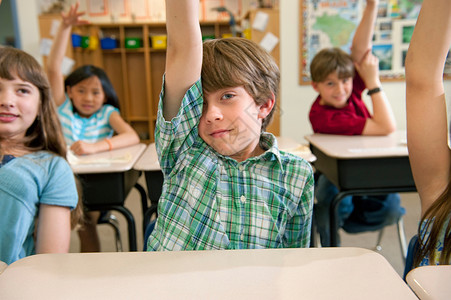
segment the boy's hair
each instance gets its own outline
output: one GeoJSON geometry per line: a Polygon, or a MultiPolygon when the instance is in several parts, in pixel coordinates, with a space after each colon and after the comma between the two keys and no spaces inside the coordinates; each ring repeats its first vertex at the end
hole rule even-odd
{"type": "Polygon", "coordinates": [[[310,70],[311,78],[313,82],[321,82],[325,80],[331,73],[337,72],[338,78],[342,79],[352,77],[354,76],[354,67],[353,62],[350,55],[339,48],[326,48],[317,53],[313,59],[310,65],[310,70]]]}
{"type": "MultiPolygon", "coordinates": [[[[222,39],[209,40],[203,43],[203,57],[201,78],[204,93],[211,93],[220,89],[239,86],[243,86],[244,88],[254,100],[257,105],[264,104],[274,94],[275,100],[278,95],[280,76],[279,68],[268,52],[255,43],[243,38],[228,38],[222,39]]],[[[262,126],[261,130],[264,131],[271,120],[275,109],[274,108],[262,122],[262,126]]]]}
{"type": "Polygon", "coordinates": [[[104,70],[93,65],[85,65],[76,69],[66,78],[64,83],[66,87],[72,87],[82,81],[91,77],[96,76],[100,80],[102,87],[104,93],[106,98],[106,104],[109,104],[119,109],[119,100],[115,90],[104,70]]]}
{"type": "Polygon", "coordinates": [[[47,150],[66,159],[66,146],[57,114],[55,105],[50,92],[50,86],[46,75],[39,63],[30,55],[21,50],[10,47],[0,47],[0,77],[7,80],[12,80],[19,78],[32,84],[38,88],[40,97],[40,103],[38,111],[38,115],[30,127],[27,129],[24,140],[20,141],[27,149],[34,151],[47,150]]]}

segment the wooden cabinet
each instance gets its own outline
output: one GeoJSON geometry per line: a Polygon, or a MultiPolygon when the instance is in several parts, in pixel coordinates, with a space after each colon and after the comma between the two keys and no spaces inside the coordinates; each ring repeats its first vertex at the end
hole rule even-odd
{"type": "MultiPolygon", "coordinates": [[[[279,38],[279,9],[262,8],[260,9],[250,11],[249,16],[250,24],[253,24],[256,16],[258,12],[260,12],[268,15],[268,21],[264,31],[257,30],[252,27],[251,36],[251,40],[259,44],[267,34],[270,33],[279,38]]],[[[273,119],[271,123],[267,127],[266,131],[270,132],[277,136],[281,135],[280,134],[280,117],[282,113],[280,109],[281,107],[281,99],[280,86],[279,89],[279,93],[276,104],[273,119]]],[[[280,69],[280,41],[272,50],[270,54],[272,55],[275,61],[280,69]]]]}
{"type": "MultiPolygon", "coordinates": [[[[74,28],[74,32],[84,36],[93,36],[98,38],[109,37],[117,39],[117,48],[108,50],[101,49],[100,45],[95,51],[83,48],[73,48],[73,57],[76,67],[86,64],[93,64],[104,69],[111,81],[120,99],[121,113],[123,117],[137,132],[143,142],[149,143],[154,141],[154,133],[159,97],[162,85],[162,78],[165,68],[166,49],[155,47],[152,42],[152,37],[166,36],[166,23],[154,23],[134,24],[95,24],[74,28]],[[140,41],[140,45],[136,48],[126,48],[126,41],[130,39],[140,41]]],[[[201,22],[202,37],[221,37],[225,34],[230,33],[230,27],[227,21],[222,22],[201,22]]]]}

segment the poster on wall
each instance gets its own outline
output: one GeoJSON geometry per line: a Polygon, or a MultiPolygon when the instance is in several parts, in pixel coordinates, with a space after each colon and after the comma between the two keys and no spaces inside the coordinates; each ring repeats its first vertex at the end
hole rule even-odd
{"type": "MultiPolygon", "coordinates": [[[[311,61],[317,52],[324,48],[333,47],[338,47],[349,53],[355,31],[360,21],[366,2],[365,0],[300,0],[300,84],[310,84],[310,74],[309,69],[311,61]]],[[[372,53],[378,57],[381,77],[385,80],[398,80],[404,78],[404,64],[407,51],[416,21],[422,4],[422,0],[379,0],[377,18],[374,31],[372,53]]],[[[445,69],[445,74],[451,74],[451,61],[448,60],[445,69]]]]}
{"type": "Polygon", "coordinates": [[[108,10],[107,1],[105,0],[88,0],[87,3],[87,12],[89,16],[100,16],[107,15],[108,10]]]}

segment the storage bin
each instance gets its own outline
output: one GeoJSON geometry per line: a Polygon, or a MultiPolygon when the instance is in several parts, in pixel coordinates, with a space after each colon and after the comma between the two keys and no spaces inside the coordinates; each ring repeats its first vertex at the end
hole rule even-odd
{"type": "Polygon", "coordinates": [[[73,48],[77,48],[81,47],[81,43],[82,39],[81,35],[77,34],[72,34],[71,36],[72,44],[73,48]]]}
{"type": "Polygon", "coordinates": [[[140,38],[134,37],[128,37],[126,38],[125,39],[125,48],[132,49],[140,48],[142,44],[142,42],[140,38]]]}
{"type": "Polygon", "coordinates": [[[97,36],[90,36],[89,38],[89,42],[88,49],[91,50],[97,50],[99,46],[99,40],[97,36]]]}
{"type": "Polygon", "coordinates": [[[104,50],[110,49],[116,49],[118,44],[116,39],[115,38],[107,37],[100,40],[101,48],[102,49],[106,49],[104,50]]]}
{"type": "Polygon", "coordinates": [[[202,41],[210,40],[215,39],[215,35],[203,35],[202,37],[202,41]]]}
{"type": "Polygon", "coordinates": [[[90,40],[89,36],[82,36],[81,39],[81,47],[84,48],[88,48],[90,43],[89,44],[90,40]]]}
{"type": "Polygon", "coordinates": [[[154,35],[150,37],[152,46],[155,49],[166,49],[167,45],[167,36],[165,35],[154,35]]]}

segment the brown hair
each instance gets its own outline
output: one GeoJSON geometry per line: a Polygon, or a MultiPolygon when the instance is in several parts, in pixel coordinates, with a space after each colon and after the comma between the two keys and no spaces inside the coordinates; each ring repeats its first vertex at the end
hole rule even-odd
{"type": "MultiPolygon", "coordinates": [[[[17,142],[17,147],[22,147],[29,151],[48,151],[66,159],[66,144],[64,140],[55,105],[50,92],[50,86],[46,75],[39,63],[30,55],[23,51],[12,47],[0,47],[0,77],[8,80],[12,80],[17,77],[24,81],[29,82],[38,88],[40,97],[40,102],[38,115],[32,124],[27,130],[24,138],[17,142]]],[[[78,205],[72,212],[72,222],[78,221],[80,210],[81,200],[78,205]]],[[[0,147],[0,157],[4,155],[0,147]]]]}
{"type": "Polygon", "coordinates": [[[427,257],[430,265],[437,264],[449,264],[451,257],[451,220],[450,222],[451,214],[451,182],[449,182],[447,187],[445,190],[429,208],[422,217],[418,230],[418,247],[415,252],[414,261],[414,267],[419,266],[422,260],[427,257]],[[444,232],[443,248],[437,263],[435,260],[436,246],[439,241],[443,229],[444,232]],[[429,231],[429,235],[424,234],[429,231]],[[448,222],[447,226],[445,227],[446,222],[448,222]]]}
{"type": "Polygon", "coordinates": [[[349,54],[348,54],[339,48],[326,48],[317,53],[313,59],[310,65],[310,70],[311,78],[313,82],[321,82],[325,80],[331,73],[336,72],[340,79],[345,78],[354,77],[354,67],[353,62],[349,54]]]}
{"type": "MultiPolygon", "coordinates": [[[[280,75],[279,68],[269,53],[252,41],[242,38],[228,38],[205,41],[203,45],[203,60],[201,78],[204,93],[210,93],[224,88],[242,86],[254,100],[257,105],[263,105],[274,93],[274,97],[277,98],[279,89],[280,75]]],[[[262,131],[264,131],[271,120],[275,109],[275,107],[262,122],[262,131]]]]}

